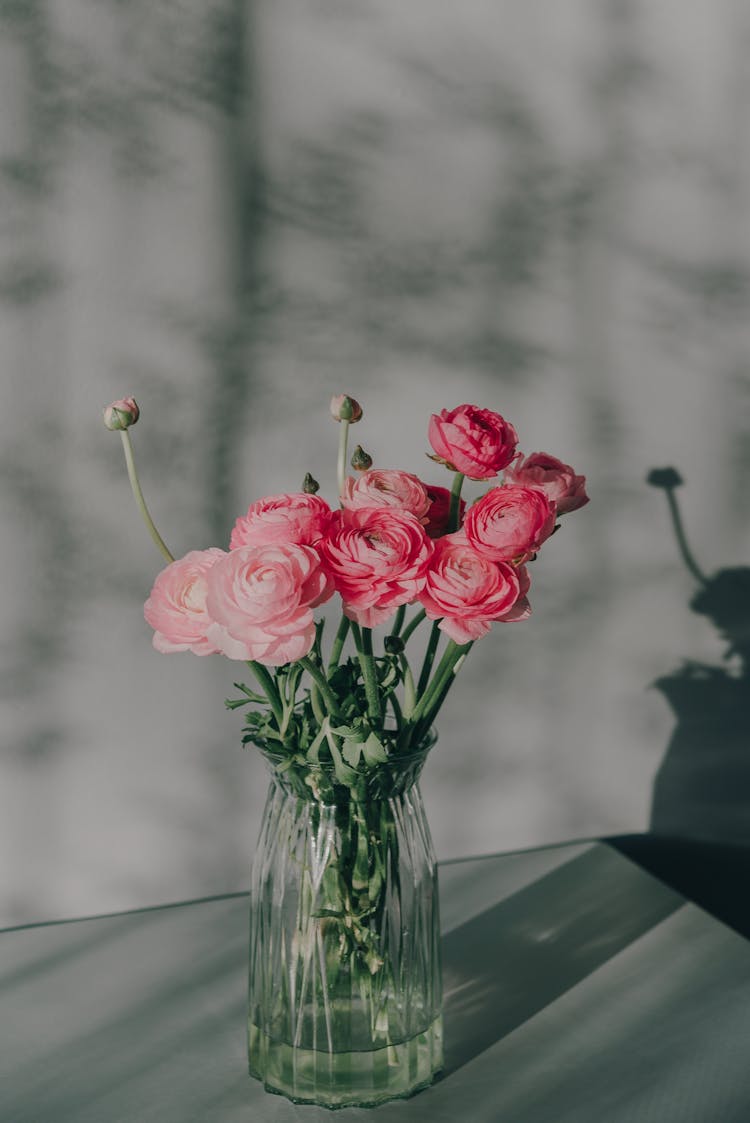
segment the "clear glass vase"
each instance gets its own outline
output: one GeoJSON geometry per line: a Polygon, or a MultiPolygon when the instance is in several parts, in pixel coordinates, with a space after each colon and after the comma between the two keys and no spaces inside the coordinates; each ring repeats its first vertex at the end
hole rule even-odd
{"type": "Polygon", "coordinates": [[[419,750],[357,772],[344,765],[295,763],[265,752],[272,778],[253,868],[251,899],[248,1042],[250,1072],[269,1089],[295,1101],[331,1107],[370,1106],[409,1095],[430,1084],[443,1063],[437,866],[417,779],[433,739],[419,750]]]}

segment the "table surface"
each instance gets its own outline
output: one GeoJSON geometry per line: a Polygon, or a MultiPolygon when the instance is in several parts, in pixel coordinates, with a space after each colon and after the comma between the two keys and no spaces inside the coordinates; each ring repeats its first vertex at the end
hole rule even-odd
{"type": "Polygon", "coordinates": [[[440,865],[444,965],[446,1070],[435,1086],[404,1102],[337,1112],[295,1105],[269,1093],[246,1075],[245,1038],[247,899],[244,895],[0,932],[0,1120],[5,1123],[258,1123],[266,1121],[353,1119],[484,1123],[747,1123],[750,1118],[750,943],[605,843],[592,841],[440,865]]]}

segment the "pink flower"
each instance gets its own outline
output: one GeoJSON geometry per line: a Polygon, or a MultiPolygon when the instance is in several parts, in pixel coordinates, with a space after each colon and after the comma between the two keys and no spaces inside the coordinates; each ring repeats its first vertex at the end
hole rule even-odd
{"type": "Polygon", "coordinates": [[[554,530],[556,511],[555,504],[541,491],[521,486],[505,485],[492,488],[470,508],[466,515],[463,528],[470,544],[479,552],[494,561],[515,561],[524,560],[533,555],[554,530]]]}
{"type": "Polygon", "coordinates": [[[301,492],[268,496],[250,504],[246,515],[238,518],[232,531],[230,542],[230,550],[250,545],[257,546],[269,543],[284,542],[305,545],[313,545],[324,536],[332,513],[326,501],[317,495],[301,492]]]}
{"type": "MultiPolygon", "coordinates": [[[[441,537],[448,532],[448,525],[451,495],[450,490],[440,486],[426,485],[427,494],[431,501],[425,528],[428,535],[433,539],[441,537]]],[[[464,499],[460,499],[459,510],[459,527],[463,520],[466,503],[464,499]]]]}
{"type": "Polygon", "coordinates": [[[345,480],[341,496],[342,507],[351,510],[366,508],[385,507],[400,509],[412,513],[420,522],[424,522],[431,505],[427,490],[417,476],[400,470],[378,469],[371,469],[364,472],[357,478],[349,476],[345,480]]]}
{"type": "Polygon", "coordinates": [[[558,514],[568,513],[578,509],[590,501],[585,490],[585,476],[576,475],[572,467],[547,453],[533,453],[524,460],[522,454],[518,453],[514,460],[505,470],[504,477],[506,482],[543,491],[549,499],[556,503],[558,514]]]}
{"type": "Polygon", "coordinates": [[[480,554],[460,535],[446,535],[436,543],[434,556],[426,577],[426,584],[419,597],[428,617],[440,620],[439,628],[457,643],[462,644],[475,640],[487,634],[493,621],[522,618],[513,614],[522,592],[517,569],[504,562],[494,562],[480,554]]]}
{"type": "Polygon", "coordinates": [[[318,552],[309,546],[283,542],[238,547],[216,562],[209,572],[206,605],[214,624],[210,630],[210,637],[230,659],[251,659],[270,666],[276,666],[297,660],[308,654],[314,641],[315,629],[312,609],[333,595],[333,586],[322,567],[318,552]]]}
{"type": "Polygon", "coordinates": [[[193,551],[173,562],[159,573],[144,608],[145,619],[154,629],[153,646],[161,653],[190,651],[198,655],[216,654],[220,648],[207,636],[212,622],[206,610],[207,575],[219,559],[227,556],[223,550],[212,548],[204,551],[193,551]]]}
{"type": "Polygon", "coordinates": [[[325,564],[344,603],[344,614],[364,627],[373,627],[387,620],[399,605],[413,602],[424,586],[426,572],[434,548],[416,517],[408,511],[382,507],[339,511],[334,514],[328,536],[319,545],[325,564]]]}
{"type": "Polygon", "coordinates": [[[466,404],[431,416],[428,433],[429,441],[436,455],[432,458],[472,479],[481,480],[493,478],[509,464],[514,455],[518,439],[514,427],[493,411],[466,404]]]}

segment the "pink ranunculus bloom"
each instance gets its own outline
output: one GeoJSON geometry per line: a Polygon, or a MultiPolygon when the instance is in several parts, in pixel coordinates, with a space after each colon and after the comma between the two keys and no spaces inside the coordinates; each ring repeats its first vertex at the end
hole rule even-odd
{"type": "Polygon", "coordinates": [[[568,513],[580,508],[590,501],[585,490],[586,481],[584,475],[576,475],[573,468],[551,455],[543,452],[532,454],[524,459],[522,454],[518,453],[513,462],[505,469],[504,480],[508,483],[533,488],[544,492],[548,498],[556,503],[558,514],[568,513]]]}
{"type": "Polygon", "coordinates": [[[401,509],[412,513],[420,522],[424,523],[431,505],[426,487],[416,475],[401,470],[376,468],[365,471],[357,478],[349,476],[345,480],[341,496],[342,507],[351,510],[364,508],[383,507],[401,509]]]}
{"type": "MultiPolygon", "coordinates": [[[[431,501],[431,505],[428,511],[425,529],[428,535],[434,539],[439,538],[448,533],[448,525],[451,494],[448,488],[431,485],[425,485],[427,494],[431,501]]],[[[466,507],[465,499],[460,499],[459,506],[459,526],[461,525],[466,507]]]]}
{"type": "Polygon", "coordinates": [[[512,485],[505,485],[493,488],[468,509],[463,528],[470,543],[477,551],[494,561],[522,561],[528,559],[555,530],[556,505],[541,491],[531,488],[512,485]]]}
{"type": "Polygon", "coordinates": [[[230,551],[245,546],[257,546],[278,542],[289,542],[302,545],[313,545],[324,536],[332,513],[328,503],[322,498],[314,494],[299,492],[267,496],[251,504],[246,514],[237,519],[230,538],[230,551]]]}
{"type": "Polygon", "coordinates": [[[464,404],[450,410],[442,410],[439,415],[432,415],[429,424],[428,437],[435,454],[434,458],[450,468],[476,480],[492,479],[509,464],[515,453],[518,439],[515,428],[498,413],[472,405],[464,404]]]}
{"type": "Polygon", "coordinates": [[[227,555],[223,550],[212,548],[201,551],[192,551],[171,563],[159,573],[144,607],[145,620],[154,628],[153,645],[158,652],[165,653],[189,651],[197,655],[217,654],[220,648],[208,636],[212,621],[206,609],[207,575],[216,563],[227,555]]]}
{"type": "Polygon", "coordinates": [[[312,609],[333,595],[333,585],[322,566],[318,551],[309,546],[286,542],[278,542],[255,546],[238,547],[219,560],[208,574],[207,611],[214,622],[209,634],[224,654],[233,659],[254,660],[266,665],[276,666],[295,661],[308,654],[314,641],[315,629],[312,609]]]}
{"type": "Polygon", "coordinates": [[[362,626],[373,627],[386,621],[400,605],[414,602],[424,585],[425,575],[434,547],[417,518],[409,512],[393,508],[378,507],[339,511],[334,514],[328,536],[319,544],[324,562],[343,601],[345,615],[362,626]]]}
{"type": "Polygon", "coordinates": [[[519,577],[515,568],[504,562],[494,562],[477,552],[466,540],[463,534],[445,536],[436,543],[434,556],[426,576],[426,583],[419,597],[428,617],[440,621],[439,628],[457,643],[464,644],[480,638],[489,632],[492,621],[504,620],[512,613],[521,593],[519,577]]]}

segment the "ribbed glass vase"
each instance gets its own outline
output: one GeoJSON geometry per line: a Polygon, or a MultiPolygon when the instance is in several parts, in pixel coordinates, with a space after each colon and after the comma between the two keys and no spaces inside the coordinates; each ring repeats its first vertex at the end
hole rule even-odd
{"type": "Polygon", "coordinates": [[[266,1088],[299,1103],[313,1103],[329,1107],[372,1106],[391,1099],[405,1097],[430,1084],[443,1062],[437,866],[417,779],[433,739],[419,750],[358,771],[342,765],[295,763],[265,752],[271,771],[271,783],[253,869],[251,899],[248,1044],[250,1073],[264,1082],[266,1088]]]}

